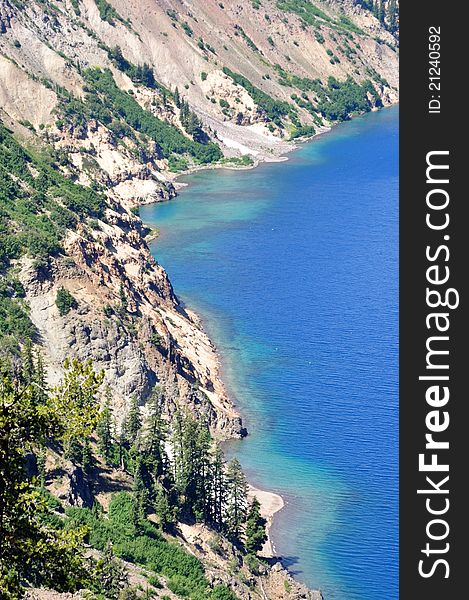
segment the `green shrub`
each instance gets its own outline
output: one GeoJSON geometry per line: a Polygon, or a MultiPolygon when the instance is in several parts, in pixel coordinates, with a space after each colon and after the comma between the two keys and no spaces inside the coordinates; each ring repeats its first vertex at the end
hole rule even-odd
{"type": "Polygon", "coordinates": [[[238,25],[235,25],[235,35],[240,35],[251,49],[257,52],[259,51],[259,50],[256,45],[251,38],[247,35],[242,27],[238,25]]]}
{"type": "Polygon", "coordinates": [[[95,0],[95,3],[98,8],[100,17],[102,20],[107,22],[112,25],[115,25],[115,20],[120,22],[128,27],[131,25],[127,20],[123,19],[114,7],[109,3],[105,0],[95,0]]]}
{"type": "Polygon", "coordinates": [[[210,600],[237,600],[237,596],[233,592],[233,591],[226,586],[221,584],[215,586],[210,596],[210,600]]]}
{"type": "Polygon", "coordinates": [[[76,15],[79,16],[81,15],[81,10],[79,4],[79,0],[71,0],[72,7],[76,15]]]}
{"type": "Polygon", "coordinates": [[[163,587],[160,581],[159,577],[153,575],[149,575],[147,578],[149,584],[158,589],[162,588],[163,587]]]}
{"type": "Polygon", "coordinates": [[[315,129],[313,126],[307,125],[300,126],[296,127],[291,134],[290,138],[293,140],[302,137],[309,137],[315,134],[315,129]]]}
{"type": "Polygon", "coordinates": [[[187,35],[190,37],[194,36],[193,35],[193,31],[187,22],[183,22],[181,25],[182,28],[186,34],[187,35]]]}
{"type": "Polygon", "coordinates": [[[76,300],[64,287],[60,287],[57,292],[56,301],[55,301],[61,316],[64,316],[70,312],[70,310],[77,308],[78,304],[76,300]]]}

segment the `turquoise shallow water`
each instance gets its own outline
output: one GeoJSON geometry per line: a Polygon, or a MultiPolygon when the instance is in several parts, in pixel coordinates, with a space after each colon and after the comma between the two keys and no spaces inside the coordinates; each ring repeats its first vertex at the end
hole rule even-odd
{"type": "Polygon", "coordinates": [[[142,220],[160,228],[161,236],[153,243],[153,255],[166,267],[178,295],[204,318],[206,327],[222,354],[225,381],[237,402],[251,433],[246,440],[230,444],[228,451],[237,454],[254,484],[282,493],[288,505],[277,516],[272,533],[276,549],[300,580],[322,589],[328,600],[391,600],[398,597],[398,113],[397,107],[345,123],[293,153],[287,163],[265,165],[250,171],[203,171],[185,178],[190,185],[173,202],[141,208],[142,220]]]}

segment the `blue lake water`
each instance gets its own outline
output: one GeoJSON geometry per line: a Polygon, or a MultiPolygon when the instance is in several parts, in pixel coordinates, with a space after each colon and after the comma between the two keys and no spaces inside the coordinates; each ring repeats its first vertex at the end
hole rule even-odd
{"type": "Polygon", "coordinates": [[[398,108],[392,108],[344,123],[290,155],[288,162],[264,165],[251,171],[208,170],[185,178],[189,184],[175,201],[141,208],[142,220],[158,227],[162,234],[152,245],[154,256],[167,269],[177,294],[204,318],[206,328],[223,356],[224,378],[242,413],[251,436],[229,445],[229,453],[236,452],[251,480],[260,487],[281,493],[288,504],[277,516],[272,533],[276,549],[300,580],[323,590],[327,600],[389,600],[398,598],[398,108]]]}

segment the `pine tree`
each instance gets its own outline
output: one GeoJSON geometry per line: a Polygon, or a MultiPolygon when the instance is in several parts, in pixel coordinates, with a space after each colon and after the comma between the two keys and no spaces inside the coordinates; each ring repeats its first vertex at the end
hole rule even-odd
{"type": "Polygon", "coordinates": [[[381,23],[384,23],[385,19],[385,11],[384,0],[379,0],[377,16],[381,23]]]}
{"type": "Polygon", "coordinates": [[[148,404],[148,416],[145,425],[146,432],[145,439],[145,452],[148,466],[150,467],[155,478],[160,477],[165,474],[166,459],[164,446],[167,436],[167,425],[162,417],[162,413],[164,398],[161,390],[157,388],[148,404]]]}
{"type": "Polygon", "coordinates": [[[246,518],[248,485],[240,464],[238,460],[235,458],[229,462],[226,474],[227,485],[226,522],[228,533],[238,544],[241,540],[242,526],[246,518]]]}
{"type": "Polygon", "coordinates": [[[149,473],[144,461],[140,455],[137,458],[135,466],[133,487],[140,520],[144,520],[146,517],[152,496],[153,488],[152,481],[149,473]]]}
{"type": "Polygon", "coordinates": [[[160,485],[157,490],[156,495],[154,506],[155,511],[158,516],[159,520],[159,524],[163,531],[168,531],[173,526],[176,521],[176,512],[175,508],[171,504],[167,494],[163,488],[160,485]]]}
{"type": "Polygon", "coordinates": [[[37,403],[40,404],[45,402],[47,398],[48,388],[47,388],[45,367],[42,355],[38,349],[36,356],[36,361],[34,371],[34,375],[32,383],[33,385],[33,391],[34,397],[37,403]]]}
{"type": "Polygon", "coordinates": [[[33,354],[33,349],[31,340],[27,338],[24,345],[22,352],[22,356],[21,360],[22,364],[22,377],[23,383],[27,385],[31,383],[34,379],[35,375],[35,368],[33,354]]]}
{"type": "Polygon", "coordinates": [[[131,446],[135,444],[137,440],[137,437],[141,429],[142,425],[142,420],[139,406],[137,397],[136,396],[132,399],[129,411],[126,421],[126,435],[129,442],[131,446]]]}
{"type": "Polygon", "coordinates": [[[396,0],[390,0],[388,8],[388,18],[389,30],[394,33],[397,29],[397,12],[398,14],[396,0]]]}
{"type": "Polygon", "coordinates": [[[119,458],[119,465],[122,470],[126,470],[127,464],[126,465],[127,450],[130,445],[127,435],[127,422],[125,418],[123,422],[122,422],[118,438],[119,458]]]}
{"type": "Polygon", "coordinates": [[[175,106],[178,108],[182,107],[181,106],[181,101],[179,91],[177,87],[176,88],[174,94],[174,98],[175,106]]]}
{"type": "Polygon", "coordinates": [[[93,458],[90,445],[88,440],[85,440],[82,446],[81,459],[81,463],[83,470],[86,474],[90,474],[91,470],[93,466],[93,458]]]}
{"type": "Polygon", "coordinates": [[[37,457],[37,461],[38,477],[40,487],[43,488],[45,487],[46,479],[46,452],[44,448],[41,448],[38,453],[37,457]]]}
{"type": "Polygon", "coordinates": [[[173,434],[174,467],[176,487],[179,495],[183,512],[188,517],[194,517],[198,520],[208,520],[210,495],[209,491],[210,457],[210,451],[211,441],[207,426],[203,422],[198,422],[189,414],[183,415],[178,411],[174,420],[175,424],[173,434]]]}
{"type": "Polygon", "coordinates": [[[250,507],[246,522],[245,543],[245,548],[248,553],[255,554],[262,549],[267,539],[266,530],[266,519],[261,516],[260,508],[260,504],[256,497],[254,497],[250,507]]]}
{"type": "Polygon", "coordinates": [[[196,517],[199,521],[210,522],[212,513],[211,490],[211,470],[210,451],[212,443],[211,437],[208,428],[204,422],[200,421],[197,424],[196,440],[195,473],[195,498],[193,504],[193,510],[196,517]]]}
{"type": "Polygon", "coordinates": [[[225,467],[224,455],[218,444],[217,444],[215,449],[214,458],[211,468],[211,480],[212,484],[211,489],[212,496],[211,503],[212,508],[211,513],[211,522],[220,529],[223,529],[224,523],[224,508],[226,501],[225,467]]]}
{"type": "Polygon", "coordinates": [[[111,394],[109,386],[106,391],[106,396],[104,405],[102,409],[97,427],[98,444],[99,452],[104,459],[106,464],[110,464],[112,457],[113,429],[111,399],[111,394]]]}
{"type": "Polygon", "coordinates": [[[100,592],[104,594],[106,598],[113,600],[117,600],[120,596],[121,591],[129,587],[128,572],[124,565],[113,556],[112,543],[108,542],[101,561],[97,564],[97,579],[99,583],[100,592]]]}

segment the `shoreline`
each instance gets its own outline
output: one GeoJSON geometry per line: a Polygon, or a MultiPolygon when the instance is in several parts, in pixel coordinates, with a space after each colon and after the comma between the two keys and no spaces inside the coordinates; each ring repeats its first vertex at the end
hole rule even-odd
{"type": "MultiPolygon", "coordinates": [[[[249,165],[223,164],[195,165],[182,172],[172,174],[172,176],[167,179],[172,183],[177,191],[186,187],[190,184],[178,180],[183,177],[192,175],[199,172],[204,171],[223,169],[234,171],[249,171],[257,168],[264,164],[282,163],[290,160],[287,155],[297,150],[307,143],[311,142],[321,136],[330,132],[336,125],[326,127],[310,136],[288,141],[278,139],[278,154],[270,156],[264,155],[257,158],[253,158],[253,164],[249,165]]],[[[173,198],[155,201],[153,204],[164,202],[169,202],[177,196],[177,194],[173,198]]],[[[253,155],[246,154],[248,157],[253,155]]]]}
{"type": "Polygon", "coordinates": [[[282,496],[276,493],[259,489],[250,484],[249,485],[248,498],[250,503],[255,496],[261,505],[261,516],[265,518],[267,522],[266,527],[266,533],[267,539],[259,555],[265,558],[272,558],[276,557],[276,548],[271,536],[271,532],[270,532],[273,522],[274,516],[285,507],[285,502],[282,496]]]}
{"type": "MultiPolygon", "coordinates": [[[[174,184],[176,191],[187,188],[191,183],[177,181],[183,177],[189,176],[200,171],[222,169],[237,171],[246,171],[254,169],[264,164],[283,162],[290,160],[285,154],[289,154],[320,137],[332,131],[340,122],[307,138],[302,138],[291,142],[289,147],[283,147],[280,154],[275,157],[262,156],[249,166],[225,165],[216,164],[212,165],[199,165],[177,174],[170,180],[174,184]]],[[[261,515],[267,520],[266,529],[267,540],[259,555],[265,558],[277,558],[281,561],[282,557],[277,555],[277,551],[272,536],[271,531],[276,514],[285,507],[286,501],[281,495],[273,491],[263,490],[253,485],[248,479],[249,488],[248,495],[249,503],[255,495],[261,504],[261,515]]],[[[224,357],[208,332],[209,328],[206,324],[205,319],[192,307],[184,306],[196,320],[213,347],[217,369],[220,381],[234,410],[238,413],[239,402],[227,383],[225,372],[224,357]]],[[[379,110],[395,107],[399,103],[394,103],[379,110]]],[[[155,202],[154,204],[172,201],[178,194],[174,198],[155,202]]],[[[362,115],[356,115],[351,118],[352,121],[357,117],[362,115]]],[[[279,141],[279,146],[283,146],[283,141],[279,141]]],[[[148,241],[154,241],[157,236],[148,241]]],[[[241,417],[245,416],[241,413],[241,417]]]]}

